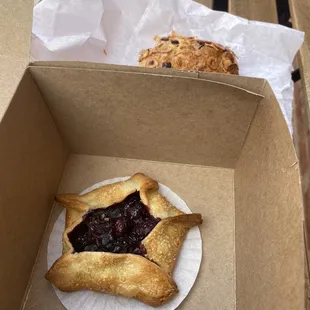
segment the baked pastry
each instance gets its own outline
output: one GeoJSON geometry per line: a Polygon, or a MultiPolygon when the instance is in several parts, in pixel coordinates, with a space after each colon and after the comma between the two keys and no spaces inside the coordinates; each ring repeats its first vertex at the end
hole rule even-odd
{"type": "Polygon", "coordinates": [[[53,265],[44,277],[60,290],[68,292],[86,289],[128,297],[135,298],[151,306],[158,306],[164,303],[179,291],[171,275],[181,246],[188,229],[203,222],[200,214],[185,214],[172,205],[169,201],[158,192],[158,183],[142,173],[134,174],[130,179],[101,187],[83,195],[69,194],[56,195],[56,200],[66,208],[66,226],[63,236],[63,254],[53,265]]]}
{"type": "Polygon", "coordinates": [[[239,70],[235,54],[231,50],[213,42],[199,40],[194,37],[186,37],[178,35],[174,32],[170,36],[166,37],[155,36],[154,39],[156,43],[156,47],[140,51],[139,65],[143,67],[154,68],[173,68],[183,70],[192,70],[196,71],[225,73],[238,75],[239,70]]]}

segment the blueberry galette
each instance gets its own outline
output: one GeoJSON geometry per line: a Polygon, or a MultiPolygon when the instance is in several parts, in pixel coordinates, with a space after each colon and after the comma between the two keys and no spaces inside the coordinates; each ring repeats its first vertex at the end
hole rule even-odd
{"type": "Polygon", "coordinates": [[[169,203],[167,199],[158,192],[158,183],[143,174],[139,173],[134,175],[130,179],[101,187],[83,195],[69,194],[56,195],[56,200],[66,208],[66,226],[63,236],[63,255],[57,260],[46,274],[46,278],[60,290],[68,292],[86,289],[134,298],[152,306],[158,306],[164,303],[178,292],[177,286],[172,278],[172,273],[180,249],[185,236],[189,228],[202,223],[201,214],[185,214],[169,203]]]}

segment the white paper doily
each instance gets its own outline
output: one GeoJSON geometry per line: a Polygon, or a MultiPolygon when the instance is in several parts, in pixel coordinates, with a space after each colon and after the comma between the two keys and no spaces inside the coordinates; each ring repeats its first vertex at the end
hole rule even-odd
{"type": "MultiPolygon", "coordinates": [[[[166,304],[155,309],[163,310],[172,310],[178,307],[188,294],[193,285],[198,274],[202,258],[202,241],[199,228],[194,226],[188,232],[178,257],[177,263],[173,274],[173,278],[178,286],[179,290],[178,294],[166,304]]],[[[70,293],[64,293],[54,287],[56,294],[64,306],[69,310],[130,310],[146,310],[155,308],[148,306],[137,300],[90,291],[81,291],[70,293]]],[[[65,225],[65,209],[57,219],[55,223],[49,239],[47,257],[48,269],[62,254],[62,236],[65,225]]],[[[159,183],[159,191],[164,196],[174,205],[180,210],[186,213],[192,213],[184,201],[175,193],[166,186],[159,183]]],[[[84,194],[90,191],[105,185],[128,179],[130,177],[121,177],[103,181],[96,184],[83,191],[81,194],[84,194]]]]}

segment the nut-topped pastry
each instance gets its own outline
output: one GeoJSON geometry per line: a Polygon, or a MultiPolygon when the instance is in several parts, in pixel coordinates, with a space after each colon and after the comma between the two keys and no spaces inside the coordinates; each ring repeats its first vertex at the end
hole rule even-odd
{"type": "Polygon", "coordinates": [[[173,32],[167,37],[163,37],[155,36],[154,39],[156,43],[155,47],[140,51],[139,65],[143,67],[154,68],[173,68],[181,70],[188,70],[208,72],[215,72],[233,74],[238,75],[239,71],[236,56],[230,49],[226,48],[219,44],[208,41],[204,41],[200,40],[195,37],[184,37],[173,32]]]}
{"type": "Polygon", "coordinates": [[[60,290],[67,292],[87,289],[137,299],[152,306],[158,306],[164,303],[178,292],[178,288],[172,277],[172,272],[175,266],[176,260],[187,231],[192,227],[202,223],[202,218],[200,214],[185,214],[174,206],[163,196],[158,191],[158,183],[141,173],[137,173],[127,180],[103,186],[84,195],[68,194],[57,195],[55,199],[66,207],[66,225],[63,237],[63,255],[57,260],[46,274],[46,278],[60,290]]]}

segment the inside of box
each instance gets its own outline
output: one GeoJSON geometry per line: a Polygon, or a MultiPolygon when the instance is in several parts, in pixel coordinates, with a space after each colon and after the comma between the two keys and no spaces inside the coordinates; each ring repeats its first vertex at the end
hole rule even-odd
{"type": "MultiPolygon", "coordinates": [[[[79,192],[97,182],[119,176],[131,175],[138,171],[142,171],[155,179],[160,175],[160,182],[166,185],[181,196],[188,204],[193,212],[200,212],[205,215],[205,220],[201,228],[204,245],[203,250],[204,264],[202,264],[195,287],[191,292],[191,298],[187,298],[182,305],[185,309],[196,306],[197,302],[203,296],[207,296],[205,304],[211,307],[216,304],[224,306],[228,309],[234,309],[235,302],[234,249],[234,211],[233,188],[233,170],[229,169],[204,167],[171,163],[85,155],[71,155],[68,161],[59,190],[61,192],[79,192]]],[[[26,309],[30,309],[32,305],[36,304],[38,308],[46,306],[46,300],[49,300],[50,309],[64,309],[56,296],[53,288],[44,278],[47,268],[47,261],[46,254],[49,234],[55,221],[63,209],[60,205],[56,205],[53,211],[53,217],[49,226],[31,283],[31,289],[28,297],[26,309]]],[[[189,272],[184,269],[184,273],[189,272]]]]}
{"type": "Polygon", "coordinates": [[[235,245],[236,257],[236,301],[237,309],[304,309],[304,282],[303,277],[304,271],[303,256],[302,206],[298,164],[286,125],[279,107],[268,83],[265,90],[265,97],[259,105],[252,123],[247,139],[236,166],[234,179],[235,185],[235,230],[236,241],[235,245]]]}
{"type": "Polygon", "coordinates": [[[32,67],[31,71],[65,140],[70,146],[72,153],[140,159],[231,168],[235,167],[257,105],[261,97],[249,92],[218,83],[196,79],[180,78],[165,75],[147,75],[139,73],[67,68],[32,67]]]}
{"type": "Polygon", "coordinates": [[[47,247],[50,230],[62,209],[58,204],[54,206],[31,277],[30,273],[52,205],[52,198],[56,191],[78,193],[96,182],[141,171],[169,187],[185,200],[193,212],[201,212],[204,218],[201,230],[203,241],[203,259],[197,282],[179,309],[272,309],[280,303],[283,309],[298,309],[303,299],[303,264],[300,198],[296,160],[288,132],[278,106],[267,88],[264,98],[242,89],[211,81],[169,76],[91,69],[32,67],[27,71],[1,124],[0,138],[1,146],[13,142],[1,158],[2,182],[5,187],[0,189],[4,203],[10,206],[3,228],[14,227],[10,255],[3,260],[7,266],[5,276],[13,275],[6,294],[1,296],[6,309],[12,309],[20,303],[27,282],[30,278],[23,305],[24,309],[64,309],[50,284],[45,281],[47,247]],[[25,242],[16,242],[23,239],[26,230],[28,234],[25,242]],[[19,214],[21,200],[24,214],[19,214]],[[17,257],[25,259],[22,266],[17,257]],[[10,173],[13,181],[7,183],[10,173]],[[19,283],[13,276],[20,277],[19,283]],[[26,252],[20,247],[28,247],[26,252]],[[18,282],[18,295],[15,287],[18,282]]]}

